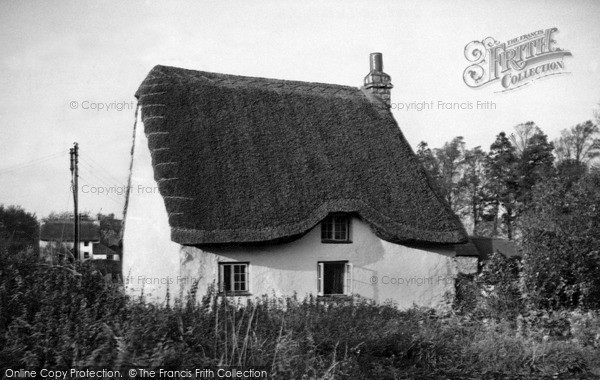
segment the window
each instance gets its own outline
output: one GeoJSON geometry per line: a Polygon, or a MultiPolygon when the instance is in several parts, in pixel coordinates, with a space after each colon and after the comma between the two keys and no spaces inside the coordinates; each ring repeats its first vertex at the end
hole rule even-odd
{"type": "Polygon", "coordinates": [[[350,218],[348,215],[338,214],[331,214],[321,222],[321,238],[323,243],[350,243],[350,218]]]}
{"type": "Polygon", "coordinates": [[[352,265],[346,261],[331,261],[329,262],[319,262],[317,269],[317,293],[319,296],[330,295],[352,295],[352,265]]]}
{"type": "Polygon", "coordinates": [[[84,252],[84,257],[85,259],[89,258],[89,252],[84,252]]]}
{"type": "Polygon", "coordinates": [[[84,241],[84,245],[85,247],[89,246],[89,242],[88,241],[84,241]]]}
{"type": "Polygon", "coordinates": [[[249,263],[239,263],[219,263],[219,291],[226,293],[247,293],[249,289],[248,269],[249,263]]]}

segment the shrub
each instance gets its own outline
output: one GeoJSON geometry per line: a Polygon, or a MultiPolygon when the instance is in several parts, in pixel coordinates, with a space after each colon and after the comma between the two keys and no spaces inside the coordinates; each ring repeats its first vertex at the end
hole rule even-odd
{"type": "Polygon", "coordinates": [[[596,173],[584,177],[574,184],[565,183],[557,179],[550,180],[535,188],[531,206],[523,218],[522,228],[523,232],[523,293],[532,308],[548,308],[552,309],[571,308],[600,308],[600,174],[596,173]]]}
{"type": "Polygon", "coordinates": [[[461,313],[473,313],[483,318],[514,319],[524,311],[523,298],[520,289],[521,263],[517,257],[508,258],[499,252],[495,252],[478,275],[459,275],[456,284],[457,289],[454,307],[461,313]]]}

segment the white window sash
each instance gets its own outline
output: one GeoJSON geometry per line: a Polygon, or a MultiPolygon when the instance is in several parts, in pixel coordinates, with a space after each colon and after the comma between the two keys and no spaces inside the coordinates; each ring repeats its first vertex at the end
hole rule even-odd
{"type": "Polygon", "coordinates": [[[353,291],[353,264],[349,263],[345,263],[345,279],[344,294],[347,295],[352,295],[353,291]]]}
{"type": "MultiPolygon", "coordinates": [[[[241,269],[241,273],[238,273],[243,280],[239,280],[237,283],[240,285],[240,289],[235,291],[239,291],[243,292],[247,291],[247,274],[246,270],[247,266],[246,264],[234,264],[241,269]]],[[[234,278],[235,280],[235,276],[234,274],[234,278]]]]}
{"type": "Polygon", "coordinates": [[[322,263],[318,263],[317,272],[317,295],[319,296],[323,296],[324,282],[323,284],[324,268],[324,264],[322,263]]]}
{"type": "Polygon", "coordinates": [[[243,265],[244,273],[244,283],[243,281],[244,290],[242,291],[248,292],[249,290],[249,268],[249,264],[245,264],[243,265]]]}

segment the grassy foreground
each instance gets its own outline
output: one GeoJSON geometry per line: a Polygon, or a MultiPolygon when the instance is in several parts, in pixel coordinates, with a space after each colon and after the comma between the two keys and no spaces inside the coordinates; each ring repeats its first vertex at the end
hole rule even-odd
{"type": "Polygon", "coordinates": [[[265,297],[244,305],[215,302],[215,295],[209,292],[201,302],[177,301],[167,306],[157,306],[126,297],[117,285],[105,282],[98,273],[85,266],[45,266],[29,255],[9,256],[4,252],[0,257],[0,365],[3,375],[6,368],[101,367],[111,369],[135,367],[177,369],[223,365],[266,367],[276,379],[319,379],[492,378],[600,378],[600,317],[597,312],[566,311],[549,313],[540,311],[523,313],[515,318],[494,316],[487,308],[471,308],[469,312],[450,311],[441,313],[426,309],[397,310],[390,306],[323,304],[312,298],[300,300],[295,298],[279,299],[265,297]]]}

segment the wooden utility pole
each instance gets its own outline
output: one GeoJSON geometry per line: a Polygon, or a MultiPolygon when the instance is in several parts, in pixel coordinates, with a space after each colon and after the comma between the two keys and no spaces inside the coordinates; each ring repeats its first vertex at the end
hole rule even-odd
{"type": "Polygon", "coordinates": [[[72,187],[74,203],[74,234],[73,238],[74,244],[74,256],[75,260],[80,260],[79,243],[79,225],[78,202],[78,143],[74,142],[74,147],[70,149],[70,167],[72,175],[72,187]]]}

